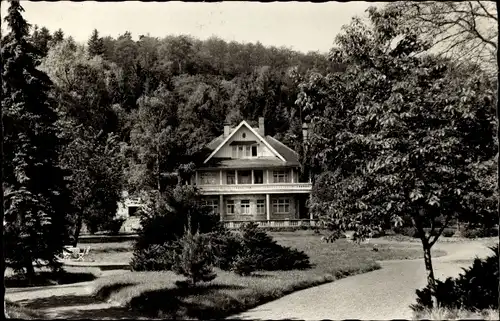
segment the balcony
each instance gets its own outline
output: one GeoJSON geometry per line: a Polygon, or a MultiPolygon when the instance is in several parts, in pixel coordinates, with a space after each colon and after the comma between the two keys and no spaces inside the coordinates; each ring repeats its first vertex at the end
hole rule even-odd
{"type": "Polygon", "coordinates": [[[241,194],[278,194],[301,193],[310,193],[312,188],[312,183],[269,183],[267,184],[231,184],[223,185],[219,184],[209,185],[198,185],[201,194],[206,195],[218,195],[241,194]]]}
{"type": "Polygon", "coordinates": [[[229,229],[236,229],[240,228],[242,224],[246,224],[247,223],[252,222],[256,223],[259,227],[266,228],[276,228],[299,227],[323,227],[322,223],[318,220],[312,219],[295,219],[293,220],[270,220],[242,221],[224,221],[224,226],[229,229]]]}

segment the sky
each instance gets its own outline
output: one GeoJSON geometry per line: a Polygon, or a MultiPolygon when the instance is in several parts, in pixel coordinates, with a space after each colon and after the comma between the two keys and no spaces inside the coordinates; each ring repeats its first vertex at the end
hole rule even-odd
{"type": "MultiPolygon", "coordinates": [[[[92,1],[76,2],[65,1],[53,2],[38,2],[20,1],[25,10],[23,17],[32,25],[44,26],[52,32],[60,28],[64,31],[65,35],[71,35],[77,42],[86,42],[93,29],[97,29],[102,37],[109,35],[115,37],[128,31],[132,33],[133,38],[137,39],[139,35],[148,35],[156,37],[185,34],[203,40],[215,36],[227,41],[248,42],[255,43],[259,41],[266,46],[287,47],[291,49],[304,52],[313,51],[327,52],[332,46],[336,34],[340,33],[342,25],[348,24],[354,16],[366,16],[365,10],[370,6],[380,6],[380,3],[356,1],[346,2],[307,3],[301,2],[278,2],[268,3],[236,1],[214,3],[190,2],[143,2],[135,1],[113,2],[96,2],[92,1]]],[[[6,31],[3,21],[8,9],[8,2],[1,0],[2,34],[6,31]]]]}

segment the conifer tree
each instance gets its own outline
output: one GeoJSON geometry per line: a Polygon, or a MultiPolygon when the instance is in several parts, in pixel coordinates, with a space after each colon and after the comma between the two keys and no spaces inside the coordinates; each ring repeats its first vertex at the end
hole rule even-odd
{"type": "Polygon", "coordinates": [[[88,41],[88,53],[90,57],[101,55],[104,53],[104,45],[103,40],[99,35],[97,29],[94,29],[90,38],[88,41]]]}
{"type": "Polygon", "coordinates": [[[63,172],[58,165],[58,156],[59,142],[56,124],[57,114],[53,108],[48,93],[51,87],[51,82],[47,75],[36,68],[37,51],[29,40],[29,25],[21,15],[24,10],[18,1],[11,1],[5,20],[11,30],[2,41],[2,103],[4,130],[4,179],[5,207],[4,230],[5,257],[6,265],[18,272],[24,272],[31,281],[34,275],[34,265],[39,265],[43,262],[55,270],[60,266],[56,259],[56,255],[61,252],[66,236],[66,226],[65,213],[71,212],[68,206],[70,200],[63,172]]]}

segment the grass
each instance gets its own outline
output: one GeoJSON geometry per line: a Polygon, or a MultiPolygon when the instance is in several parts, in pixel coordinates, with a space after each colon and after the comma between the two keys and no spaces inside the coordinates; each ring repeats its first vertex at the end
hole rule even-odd
{"type": "Polygon", "coordinates": [[[11,269],[6,269],[4,277],[4,284],[6,288],[15,288],[32,287],[56,285],[76,283],[94,280],[100,276],[101,272],[99,269],[66,267],[59,273],[54,274],[49,269],[35,269],[36,275],[30,284],[22,275],[15,275],[11,269]]]}
{"type": "Polygon", "coordinates": [[[430,320],[498,320],[500,319],[498,310],[490,309],[474,312],[466,310],[460,309],[455,309],[435,308],[433,309],[427,309],[422,311],[414,312],[413,319],[416,320],[423,320],[421,319],[430,320]]]}
{"type": "Polygon", "coordinates": [[[6,318],[10,319],[31,320],[38,319],[42,319],[45,317],[40,312],[27,308],[23,307],[16,303],[7,300],[5,301],[5,305],[6,311],[5,309],[6,318]]]}
{"type": "Polygon", "coordinates": [[[85,257],[83,261],[96,262],[108,262],[110,263],[127,262],[131,261],[134,241],[127,241],[125,242],[96,243],[84,244],[79,244],[79,247],[83,248],[90,247],[89,255],[85,257]]]}
{"type": "MultiPolygon", "coordinates": [[[[194,319],[201,318],[223,318],[279,298],[295,291],[333,281],[344,277],[374,270],[380,268],[376,260],[409,259],[422,257],[421,250],[418,244],[383,244],[376,246],[379,251],[374,251],[374,244],[359,244],[351,243],[344,239],[331,243],[325,243],[310,230],[290,233],[269,233],[281,244],[305,251],[310,257],[313,268],[306,270],[256,272],[253,276],[245,277],[216,269],[217,278],[211,282],[200,284],[195,288],[187,289],[177,287],[176,282],[185,279],[171,272],[128,272],[99,279],[95,282],[94,294],[104,300],[110,300],[139,311],[152,317],[194,319]]],[[[435,257],[445,253],[436,251],[435,257]]]]}

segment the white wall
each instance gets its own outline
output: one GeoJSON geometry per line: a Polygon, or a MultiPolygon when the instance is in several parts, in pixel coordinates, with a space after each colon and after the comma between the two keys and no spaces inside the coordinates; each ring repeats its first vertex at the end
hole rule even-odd
{"type": "Polygon", "coordinates": [[[264,145],[257,136],[252,133],[246,126],[242,126],[231,138],[213,157],[218,158],[230,158],[232,155],[232,147],[230,144],[234,141],[256,141],[258,144],[258,157],[276,157],[267,146],[264,145]],[[245,138],[243,138],[243,133],[245,133],[245,138]]]}

